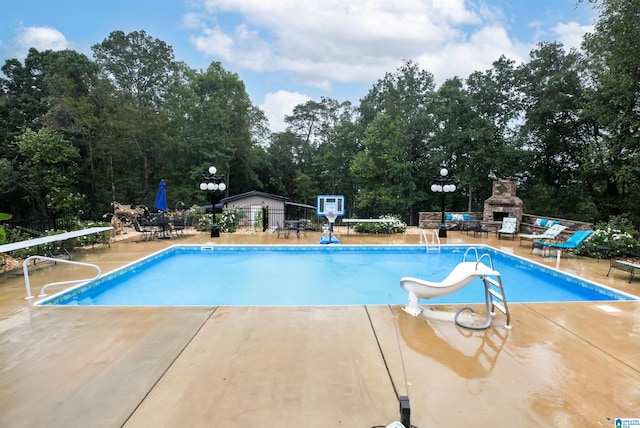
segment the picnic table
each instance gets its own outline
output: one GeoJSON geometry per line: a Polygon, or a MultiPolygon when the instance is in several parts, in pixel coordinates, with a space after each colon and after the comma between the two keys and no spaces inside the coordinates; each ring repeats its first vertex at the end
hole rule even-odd
{"type": "Polygon", "coordinates": [[[288,238],[290,232],[295,232],[298,239],[301,232],[306,235],[306,226],[308,222],[305,220],[286,220],[285,223],[286,229],[285,234],[285,238],[288,238]]]}

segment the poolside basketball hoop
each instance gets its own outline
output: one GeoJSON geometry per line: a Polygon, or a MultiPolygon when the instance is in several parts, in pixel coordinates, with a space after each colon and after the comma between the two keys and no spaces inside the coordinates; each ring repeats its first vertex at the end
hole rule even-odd
{"type": "Polygon", "coordinates": [[[330,224],[333,224],[335,221],[338,215],[336,213],[331,211],[326,213],[325,216],[330,224]]]}
{"type": "Polygon", "coordinates": [[[328,221],[327,234],[322,236],[320,240],[320,244],[336,244],[341,242],[333,235],[333,226],[335,221],[338,216],[342,216],[345,212],[344,207],[344,196],[322,195],[317,196],[316,214],[319,216],[325,216],[328,221]]]}

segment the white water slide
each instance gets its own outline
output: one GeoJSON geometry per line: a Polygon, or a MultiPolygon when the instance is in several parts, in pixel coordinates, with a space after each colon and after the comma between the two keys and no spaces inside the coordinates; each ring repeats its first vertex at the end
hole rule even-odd
{"type": "MultiPolygon", "coordinates": [[[[419,303],[419,299],[435,298],[453,293],[470,284],[476,279],[481,279],[485,287],[487,310],[491,305],[491,313],[496,306],[508,316],[507,329],[509,325],[509,316],[499,271],[493,270],[493,263],[489,255],[485,254],[479,258],[474,262],[468,262],[464,260],[469,251],[466,252],[462,262],[457,265],[443,281],[434,282],[412,277],[402,277],[399,284],[409,294],[409,303],[403,310],[417,317],[423,310],[419,303]],[[486,256],[490,261],[490,266],[486,265],[481,260],[486,256]]],[[[465,307],[456,314],[456,323],[460,324],[457,320],[459,313],[466,309],[473,309],[465,307]]],[[[487,328],[491,321],[489,314],[488,324],[480,328],[487,328]]],[[[476,328],[462,325],[463,327],[476,328]]]]}

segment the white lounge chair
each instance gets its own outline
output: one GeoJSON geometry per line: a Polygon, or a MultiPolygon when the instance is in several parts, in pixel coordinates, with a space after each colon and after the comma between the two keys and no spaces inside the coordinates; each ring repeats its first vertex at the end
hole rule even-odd
{"type": "Polygon", "coordinates": [[[530,240],[532,241],[537,240],[541,241],[554,240],[568,227],[560,224],[553,224],[553,225],[540,234],[519,234],[520,240],[520,244],[522,244],[522,240],[530,240]]]}
{"type": "Polygon", "coordinates": [[[503,220],[502,225],[500,229],[495,232],[499,235],[498,236],[500,240],[502,234],[508,234],[512,235],[512,239],[514,239],[517,232],[517,219],[513,217],[504,217],[503,220]]]}

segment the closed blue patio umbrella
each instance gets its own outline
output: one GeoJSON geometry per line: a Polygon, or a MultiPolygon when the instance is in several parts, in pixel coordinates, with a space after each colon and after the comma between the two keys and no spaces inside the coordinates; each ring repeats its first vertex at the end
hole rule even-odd
{"type": "Polygon", "coordinates": [[[166,185],[164,179],[161,179],[158,190],[156,198],[154,205],[155,208],[160,210],[166,212],[168,208],[166,193],[166,185]]]}

